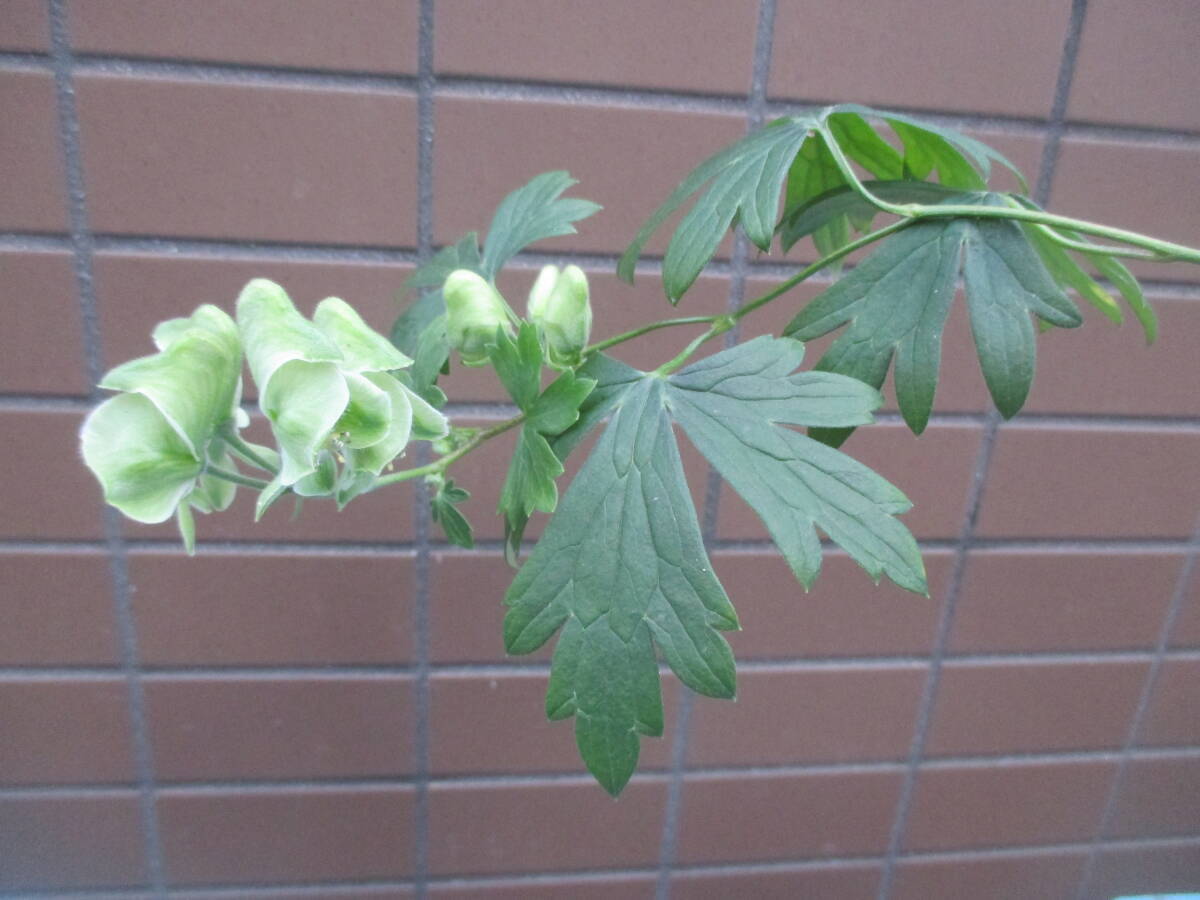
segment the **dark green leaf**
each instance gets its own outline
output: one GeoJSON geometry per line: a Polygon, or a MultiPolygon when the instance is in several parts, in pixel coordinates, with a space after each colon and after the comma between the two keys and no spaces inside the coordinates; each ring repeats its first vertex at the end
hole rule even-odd
{"type": "Polygon", "coordinates": [[[500,497],[498,513],[508,516],[510,511],[526,519],[535,510],[554,512],[558,498],[555,479],[563,473],[563,466],[543,435],[527,425],[521,429],[500,497]]]}
{"type": "Polygon", "coordinates": [[[414,290],[422,288],[441,288],[447,276],[452,272],[459,269],[467,269],[482,274],[481,261],[478,245],[478,234],[473,231],[466,234],[455,244],[444,247],[412,273],[403,284],[402,290],[414,290]]]}
{"type": "Polygon", "coordinates": [[[572,223],[587,217],[602,209],[597,203],[576,198],[561,198],[561,194],[577,182],[566,171],[551,171],[537,176],[525,185],[506,196],[497,208],[487,234],[480,273],[491,280],[509,259],[530,244],[551,237],[577,233],[572,223]]]}
{"type": "Polygon", "coordinates": [[[390,336],[392,342],[403,354],[416,359],[421,338],[432,322],[445,314],[445,306],[440,289],[426,293],[417,299],[402,312],[393,324],[390,336]]]}
{"type": "Polygon", "coordinates": [[[664,401],[666,386],[661,379],[647,377],[631,384],[615,401],[615,415],[506,595],[505,640],[509,653],[528,653],[538,648],[568,621],[567,637],[554,656],[550,713],[563,716],[582,711],[585,717],[577,720],[577,738],[585,763],[610,793],[620,792],[635,767],[638,749],[630,734],[661,732],[657,687],[648,688],[653,661],[647,631],[681,681],[700,693],[720,697],[732,696],[736,687],[732,653],[717,629],[738,628],[736,616],[708,561],[664,401]],[[616,673],[627,672],[628,688],[613,683],[616,673]]]}
{"type": "Polygon", "coordinates": [[[498,377],[517,406],[523,411],[527,411],[539,394],[542,363],[542,352],[536,328],[528,322],[522,322],[515,341],[506,334],[503,328],[498,329],[496,343],[491,349],[491,358],[498,377]]]}
{"type": "Polygon", "coordinates": [[[433,497],[431,503],[431,516],[434,522],[440,525],[450,543],[469,549],[474,548],[473,532],[469,522],[456,507],[456,504],[461,503],[469,498],[469,492],[455,484],[452,480],[447,480],[433,497]]]}
{"type": "Polygon", "coordinates": [[[527,425],[548,436],[558,435],[574,424],[579,418],[581,405],[598,383],[593,379],[577,376],[574,372],[568,371],[561,375],[537,398],[529,409],[526,421],[527,425]]]}
{"type": "Polygon", "coordinates": [[[668,246],[663,264],[663,284],[668,298],[674,303],[684,294],[711,258],[736,216],[752,243],[764,251],[768,249],[774,232],[780,193],[792,162],[808,131],[808,123],[784,120],[739,142],[740,152],[728,161],[678,226],[668,246]]]}
{"type": "MultiPolygon", "coordinates": [[[[926,426],[932,405],[940,361],[941,332],[952,301],[960,258],[965,255],[964,270],[972,328],[984,375],[996,405],[1007,418],[1020,410],[1032,382],[1035,350],[1031,313],[1060,327],[1075,327],[1082,321],[1070,300],[1061,292],[1018,226],[1011,221],[947,219],[921,221],[892,236],[860,265],[804,308],[783,333],[807,341],[849,323],[850,327],[834,342],[816,368],[852,376],[880,388],[894,356],[897,401],[907,424],[917,434],[926,426]]],[[[834,444],[845,432],[825,436],[834,444]]],[[[984,202],[1001,203],[1002,199],[985,195],[984,202]]]]}
{"type": "Polygon", "coordinates": [[[647,240],[668,217],[706,184],[712,182],[680,224],[669,245],[663,269],[664,288],[670,301],[676,302],[694,280],[715,251],[723,235],[737,215],[752,242],[764,250],[768,248],[773,233],[780,193],[790,165],[813,123],[812,118],[782,119],[734,144],[706,160],[688,176],[643,226],[618,263],[618,276],[632,284],[636,261],[647,240]]]}
{"type": "MultiPolygon", "coordinates": [[[[549,440],[552,449],[559,460],[563,462],[585,437],[591,429],[605,417],[628,388],[642,378],[645,374],[603,354],[594,354],[577,372],[577,381],[589,381],[596,384],[578,407],[578,419],[564,431],[549,440]]],[[[517,510],[509,510],[505,518],[505,556],[509,564],[515,567],[518,561],[520,544],[528,518],[517,510]]]]}
{"type": "Polygon", "coordinates": [[[1006,419],[1015,415],[1023,406],[1034,376],[1036,349],[1031,313],[1059,327],[1077,327],[1082,321],[1077,309],[1055,283],[1017,225],[1012,221],[982,220],[974,224],[975,235],[968,236],[963,270],[972,330],[984,377],[997,408],[1006,419]]]}
{"type": "MultiPolygon", "coordinates": [[[[414,355],[414,363],[407,371],[412,389],[427,401],[436,406],[440,406],[439,399],[444,402],[445,396],[435,385],[438,376],[446,367],[450,349],[447,335],[445,314],[442,314],[433,319],[421,334],[414,355]]],[[[440,298],[440,292],[436,295],[440,298]]]]}
{"type": "Polygon", "coordinates": [[[928,590],[918,546],[910,533],[894,516],[912,507],[901,492],[864,465],[783,425],[850,426],[868,423],[882,399],[876,391],[856,379],[822,372],[793,373],[803,357],[803,344],[789,339],[764,336],[704,359],[669,378],[667,402],[672,415],[698,449],[759,515],[800,581],[809,588],[820,570],[821,550],[817,527],[843,548],[877,581],[882,573],[903,587],[922,594],[928,590]]]}

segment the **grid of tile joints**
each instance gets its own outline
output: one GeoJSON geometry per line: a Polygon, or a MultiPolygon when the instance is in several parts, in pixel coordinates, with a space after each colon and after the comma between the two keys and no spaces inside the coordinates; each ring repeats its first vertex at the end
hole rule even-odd
{"type": "MultiPolygon", "coordinates": [[[[6,235],[3,240],[15,248],[41,244],[72,251],[86,341],[85,354],[90,382],[99,374],[99,339],[91,280],[91,256],[96,249],[134,249],[147,253],[185,251],[224,257],[240,254],[255,259],[263,255],[303,259],[417,261],[429,253],[432,229],[432,154],[426,142],[432,140],[432,118],[422,119],[429,127],[420,131],[423,162],[419,169],[421,203],[418,212],[419,246],[414,250],[406,248],[273,246],[247,242],[179,242],[166,237],[127,238],[94,234],[88,229],[86,194],[79,162],[78,132],[70,79],[75,71],[129,72],[151,77],[157,72],[165,76],[220,80],[320,83],[355,91],[382,90],[414,93],[429,111],[435,95],[500,96],[613,105],[624,103],[651,105],[655,108],[681,108],[738,112],[744,109],[745,99],[730,97],[708,97],[648,91],[621,91],[569,85],[538,85],[446,78],[435,87],[428,54],[432,52],[432,1],[424,0],[421,8],[423,73],[414,78],[401,76],[347,75],[279,69],[167,62],[155,63],[107,58],[75,58],[69,46],[63,0],[49,0],[53,36],[52,53],[47,56],[32,54],[2,54],[0,60],[5,67],[45,67],[55,75],[65,165],[64,172],[70,204],[70,234],[66,239],[36,235],[6,235]]],[[[122,658],[120,669],[129,682],[130,720],[137,748],[138,782],[153,895],[166,891],[156,831],[154,797],[162,788],[155,783],[141,697],[141,683],[147,671],[138,661],[136,637],[129,601],[125,555],[131,544],[123,539],[116,518],[106,512],[104,541],[86,546],[103,549],[110,557],[114,597],[121,634],[122,658]]],[[[1194,142],[1198,137],[1185,133],[1162,133],[1148,129],[1104,128],[1063,124],[1061,108],[1048,124],[1034,120],[957,117],[946,117],[960,124],[982,122],[996,129],[1016,133],[1045,135],[1052,141],[1065,132],[1176,144],[1194,142]]],[[[1198,540],[1170,544],[1187,552],[1176,594],[1182,597],[1195,557],[1198,540]]],[[[429,553],[428,531],[419,529],[413,546],[396,550],[418,556],[429,553]]],[[[989,458],[986,444],[980,455],[973,506],[981,495],[989,458]]],[[[547,876],[532,875],[511,879],[481,879],[489,883],[519,883],[544,877],[558,879],[568,877],[556,872],[547,876]]],[[[11,398],[18,404],[53,406],[58,401],[31,396],[11,398]]],[[[971,514],[956,552],[964,558],[971,539],[971,514]]],[[[1134,750],[1137,727],[1136,717],[1120,759],[1127,759],[1134,750]]],[[[726,867],[677,867],[667,861],[668,875],[672,869],[755,869],[753,865],[732,864],[726,867]]],[[[1085,846],[1093,857],[1097,848],[1113,845],[1098,828],[1096,841],[1085,846]]],[[[605,257],[572,254],[568,258],[593,265],[611,262],[605,257]]],[[[1164,640],[1150,657],[1157,667],[1165,656],[1180,652],[1166,650],[1164,640]]],[[[548,258],[529,253],[522,262],[530,266],[539,265],[548,258]]],[[[766,111],[775,112],[791,108],[788,104],[764,103],[766,111]]],[[[1075,20],[1082,25],[1085,2],[1076,2],[1075,20]]],[[[424,878],[418,863],[418,876],[410,884],[422,891],[424,878]]],[[[919,750],[909,764],[915,770],[924,760],[919,750]]],[[[420,662],[414,668],[388,667],[388,671],[422,671],[420,662]]],[[[662,867],[655,870],[612,870],[633,873],[662,873],[662,867]]],[[[1133,429],[1144,423],[1135,419],[1119,423],[1133,429]]],[[[739,273],[739,263],[735,258],[728,271],[736,277],[739,273]]],[[[271,887],[246,885],[243,889],[270,892],[271,887]]],[[[811,861],[812,865],[837,864],[829,859],[811,861]]],[[[686,732],[684,728],[677,737],[686,749],[686,732]]],[[[1178,287],[1185,296],[1194,296],[1191,287],[1178,287]]],[[[1178,606],[1173,603],[1163,634],[1178,606]]],[[[416,588],[428,598],[428,584],[416,588]]],[[[1190,418],[1176,424],[1191,426],[1196,422],[1190,418]]],[[[429,677],[427,645],[424,677],[429,677]]],[[[532,782],[554,775],[527,777],[532,782]]],[[[1054,417],[1045,417],[1051,425],[1061,420],[1054,417]]],[[[1157,839],[1151,843],[1170,843],[1170,839],[1157,839]]],[[[946,602],[952,607],[953,587],[946,602]]],[[[652,261],[645,267],[653,272],[656,264],[652,261]]],[[[890,867],[894,861],[891,853],[885,863],[890,867]]],[[[940,651],[935,650],[935,673],[940,651]]],[[[996,424],[983,419],[992,430],[996,424]]],[[[416,632],[422,633],[419,619],[416,632]]]]}

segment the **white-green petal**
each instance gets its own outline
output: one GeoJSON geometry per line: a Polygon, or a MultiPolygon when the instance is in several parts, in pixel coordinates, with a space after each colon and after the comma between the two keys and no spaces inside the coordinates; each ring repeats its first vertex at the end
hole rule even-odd
{"type": "MultiPolygon", "coordinates": [[[[237,485],[231,481],[208,474],[202,474],[197,481],[195,488],[180,508],[189,505],[206,514],[227,509],[235,499],[237,485]]],[[[211,463],[227,471],[236,471],[236,464],[221,442],[217,440],[210,448],[208,456],[211,463]]]]}
{"type": "Polygon", "coordinates": [[[405,386],[401,385],[412,407],[412,438],[419,440],[437,440],[449,434],[449,421],[447,417],[412,390],[405,386]]]}
{"type": "Polygon", "coordinates": [[[354,450],[351,457],[353,470],[378,475],[407,445],[410,439],[413,419],[413,411],[407,390],[393,377],[382,373],[369,373],[361,377],[368,380],[389,398],[391,412],[389,428],[381,440],[369,446],[354,450]]]}
{"type": "Polygon", "coordinates": [[[294,493],[300,496],[309,497],[327,496],[333,492],[337,481],[337,468],[332,453],[326,449],[319,455],[315,471],[296,482],[292,487],[294,493]]]}
{"type": "Polygon", "coordinates": [[[331,297],[318,304],[313,317],[314,324],[340,351],[343,357],[341,367],[346,372],[382,372],[408,367],[414,361],[402,353],[386,338],[368,326],[351,306],[339,298],[331,297]]]}
{"type": "Polygon", "coordinates": [[[127,362],[108,373],[100,383],[103,388],[141,394],[153,404],[199,460],[216,429],[231,417],[240,367],[240,355],[231,355],[230,349],[204,329],[193,329],[178,336],[161,353],[127,362]]]}
{"type": "Polygon", "coordinates": [[[254,279],[245,286],[237,301],[237,320],[248,363],[261,395],[267,393],[271,379],[281,367],[292,361],[340,363],[343,357],[337,347],[327,339],[321,331],[297,311],[286,293],[279,285],[264,279],[254,279]]]}
{"type": "Polygon", "coordinates": [[[344,377],[333,362],[310,362],[294,359],[277,367],[260,399],[260,405],[271,424],[281,450],[281,478],[284,485],[290,485],[314,470],[316,454],[325,444],[348,402],[349,394],[344,377]]]}
{"type": "MultiPolygon", "coordinates": [[[[334,428],[338,433],[344,435],[346,446],[357,449],[368,447],[378,443],[388,435],[393,419],[393,404],[387,390],[374,383],[375,372],[364,375],[343,373],[349,393],[349,402],[334,428]]],[[[390,376],[382,376],[394,381],[390,376]]]]}
{"type": "Polygon", "coordinates": [[[121,394],[100,404],[86,419],[81,430],[81,444],[84,461],[100,481],[106,501],[133,520],[148,524],[160,523],[171,517],[179,504],[192,490],[203,466],[188,444],[152,401],[140,394],[121,394]]]}

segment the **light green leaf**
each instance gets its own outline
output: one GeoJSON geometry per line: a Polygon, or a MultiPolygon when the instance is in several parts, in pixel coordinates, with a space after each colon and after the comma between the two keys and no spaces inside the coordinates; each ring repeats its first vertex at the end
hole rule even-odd
{"type": "Polygon", "coordinates": [[[732,653],[717,629],[738,628],[736,616],[707,559],[664,400],[666,385],[658,378],[645,378],[632,384],[617,401],[613,418],[506,595],[505,642],[510,653],[531,653],[571,619],[565,644],[555,654],[552,672],[554,714],[585,713],[576,733],[585,763],[610,793],[618,793],[635,767],[638,747],[628,734],[661,732],[656,686],[650,691],[645,674],[654,667],[646,630],[683,683],[708,696],[731,697],[736,689],[732,653]],[[619,672],[632,673],[632,693],[613,682],[619,672]],[[569,693],[577,697],[574,708],[564,704],[569,693]],[[633,668],[632,653],[642,662],[633,668]]]}
{"type": "MultiPolygon", "coordinates": [[[[1156,313],[1144,296],[1140,283],[1120,260],[1106,254],[1098,248],[1095,252],[1082,254],[1100,274],[1109,280],[1122,296],[1143,328],[1147,344],[1153,344],[1158,335],[1158,322],[1156,313]]],[[[1088,237],[1062,228],[1061,233],[1068,239],[1082,243],[1093,243],[1088,237]]]]}
{"type": "MultiPolygon", "coordinates": [[[[1064,328],[1080,325],[1079,314],[1053,280],[1017,225],[1001,220],[936,219],[917,223],[889,238],[861,264],[805,307],[784,330],[785,335],[808,341],[850,324],[817,364],[817,369],[852,376],[878,389],[895,357],[896,398],[906,423],[917,434],[927,425],[934,398],[941,355],[941,336],[953,296],[961,259],[965,256],[968,305],[984,375],[999,410],[1011,417],[1023,403],[1033,377],[1034,334],[1031,313],[1064,328]]],[[[836,447],[848,432],[839,430],[821,436],[836,447]]],[[[985,195],[982,202],[1003,202],[985,195]]]]}
{"type": "MultiPolygon", "coordinates": [[[[806,206],[814,199],[840,187],[846,186],[847,182],[831,152],[822,139],[810,139],[804,141],[789,169],[784,210],[798,209],[806,206]]],[[[811,231],[814,244],[820,256],[829,255],[850,241],[850,222],[845,214],[830,217],[811,231]]]]}
{"type": "Polygon", "coordinates": [[[904,588],[923,594],[927,589],[921,555],[911,533],[893,517],[912,506],[900,491],[857,461],[781,425],[840,426],[866,424],[882,401],[877,391],[854,379],[823,373],[792,373],[804,354],[799,342],[763,336],[696,363],[668,379],[667,401],[672,415],[698,449],[758,514],[799,580],[809,588],[820,570],[821,554],[818,527],[847,552],[877,581],[883,573],[904,588]]]}
{"type": "Polygon", "coordinates": [[[510,258],[532,243],[548,238],[577,233],[572,223],[590,216],[602,208],[597,204],[583,199],[561,197],[562,193],[577,182],[566,171],[551,171],[536,176],[525,185],[506,196],[497,208],[487,234],[481,266],[481,274],[491,280],[510,258]]]}
{"type": "MultiPolygon", "coordinates": [[[[878,210],[873,204],[849,185],[845,184],[793,206],[789,203],[778,227],[781,246],[785,252],[801,239],[840,217],[855,223],[858,230],[862,231],[868,227],[878,210]]],[[[879,181],[867,180],[863,185],[874,195],[888,202],[933,204],[945,201],[952,197],[963,197],[964,202],[971,200],[955,188],[948,188],[934,182],[914,181],[879,181]]]]}
{"type": "MultiPolygon", "coordinates": [[[[440,281],[439,288],[429,292],[414,301],[401,313],[393,324],[390,334],[390,339],[393,345],[406,355],[414,358],[418,357],[422,336],[435,320],[444,319],[445,313],[445,303],[440,288],[440,281]]],[[[443,356],[433,368],[434,378],[447,357],[443,356]]],[[[447,344],[446,355],[450,351],[447,344]]]]}
{"type": "Polygon", "coordinates": [[[1082,298],[1091,304],[1115,324],[1121,324],[1123,319],[1122,311],[1113,297],[1079,266],[1067,251],[1053,240],[1046,232],[1035,226],[1023,224],[1022,229],[1027,239],[1037,252],[1047,270],[1059,285],[1064,288],[1070,287],[1082,298]]]}

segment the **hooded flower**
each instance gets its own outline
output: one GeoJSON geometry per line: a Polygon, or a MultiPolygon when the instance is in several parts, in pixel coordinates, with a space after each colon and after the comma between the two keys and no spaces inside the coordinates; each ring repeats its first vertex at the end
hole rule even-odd
{"type": "Polygon", "coordinates": [[[511,335],[513,317],[506,302],[495,287],[477,273],[464,269],[452,271],[444,283],[443,292],[446,308],[447,337],[451,346],[459,351],[463,365],[474,367],[483,366],[488,362],[488,346],[496,342],[498,329],[504,329],[511,335]]]}
{"type": "Polygon", "coordinates": [[[573,368],[581,363],[581,353],[587,345],[592,323],[592,313],[589,302],[589,289],[585,273],[578,266],[570,265],[560,271],[557,266],[547,265],[541,271],[530,291],[527,308],[528,318],[538,329],[546,354],[548,364],[557,369],[573,368]]]}
{"type": "Polygon", "coordinates": [[[234,320],[215,306],[203,305],[189,317],[164,321],[153,335],[159,353],[125,363],[106,374],[99,387],[123,392],[101,403],[85,420],[80,434],[84,460],[100,482],[106,501],[135,521],[158,524],[178,512],[181,531],[190,547],[191,523],[189,504],[205,512],[226,508],[232,502],[235,485],[203,474],[208,464],[232,467],[219,435],[223,426],[244,424],[244,416],[238,408],[240,397],[241,348],[234,320]]]}
{"type": "Polygon", "coordinates": [[[258,278],[247,285],[237,301],[237,319],[250,369],[259,390],[259,403],[271,426],[279,446],[281,461],[279,475],[259,499],[259,514],[289,486],[302,495],[335,493],[342,503],[365,488],[405,447],[411,438],[436,439],[449,432],[446,418],[390,373],[413,363],[386,339],[370,328],[350,306],[336,297],[320,302],[311,322],[300,315],[280,285],[258,278]],[[335,458],[345,464],[340,476],[337,471],[335,458]]]}

